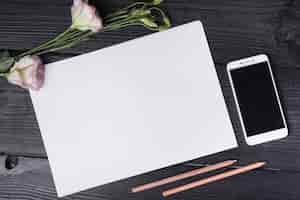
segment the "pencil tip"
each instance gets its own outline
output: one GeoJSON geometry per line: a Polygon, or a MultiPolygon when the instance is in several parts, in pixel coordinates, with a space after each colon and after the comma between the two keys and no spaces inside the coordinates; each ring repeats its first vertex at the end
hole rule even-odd
{"type": "Polygon", "coordinates": [[[136,193],[137,192],[135,188],[132,188],[131,191],[131,193],[136,193]]]}
{"type": "Polygon", "coordinates": [[[266,163],[265,161],[261,161],[263,162],[258,162],[258,164],[263,165],[267,164],[266,163]]]}

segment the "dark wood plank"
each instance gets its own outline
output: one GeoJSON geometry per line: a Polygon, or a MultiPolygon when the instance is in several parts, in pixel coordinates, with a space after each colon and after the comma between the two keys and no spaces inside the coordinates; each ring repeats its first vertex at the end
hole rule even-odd
{"type": "MultiPolygon", "coordinates": [[[[19,165],[15,168],[11,170],[3,169],[3,162],[5,162],[5,157],[0,157],[0,199],[2,199],[35,200],[45,199],[50,200],[59,199],[57,196],[50,171],[49,165],[47,159],[38,159],[19,158],[19,165]]],[[[88,193],[86,194],[82,193],[72,196],[74,197],[67,197],[62,199],[69,200],[74,199],[91,200],[98,199],[100,200],[105,199],[109,199],[104,195],[100,193],[88,193]]]]}
{"type": "MultiPolygon", "coordinates": [[[[237,1],[231,0],[226,2],[219,0],[186,0],[184,1],[176,0],[167,1],[163,4],[172,18],[174,25],[178,25],[193,20],[202,20],[205,25],[213,52],[216,61],[223,63],[236,58],[246,56],[260,52],[264,52],[273,55],[275,59],[284,63],[288,60],[286,57],[277,58],[278,54],[277,50],[278,46],[276,39],[280,27],[284,12],[288,10],[290,5],[288,0],[283,0],[265,1],[261,0],[249,1],[237,1]]],[[[28,4],[22,4],[17,0],[13,0],[2,7],[0,17],[1,25],[0,40],[2,48],[19,49],[24,49],[31,48],[41,42],[49,39],[68,26],[70,22],[69,11],[70,0],[62,1],[59,3],[48,2],[44,0],[39,3],[34,3],[37,1],[30,0],[28,4]],[[18,15],[10,16],[12,14],[10,10],[19,10],[18,15]]],[[[86,43],[77,48],[65,51],[63,52],[80,53],[87,52],[122,42],[149,33],[141,28],[130,28],[130,29],[101,34],[96,37],[94,41],[86,43]]],[[[124,0],[120,1],[113,0],[108,3],[103,3],[100,1],[95,1],[101,13],[107,13],[111,6],[114,8],[125,4],[129,1],[124,0]]],[[[292,61],[287,61],[294,65],[292,61]]]]}
{"type": "MultiPolygon", "coordinates": [[[[221,153],[216,156],[212,156],[212,160],[218,157],[223,158],[230,157],[245,160],[253,159],[269,160],[272,167],[277,168],[289,169],[292,168],[300,169],[300,159],[294,159],[300,157],[299,144],[299,123],[297,123],[300,117],[300,102],[298,98],[300,83],[299,76],[300,78],[300,71],[295,69],[285,68],[281,68],[275,71],[275,74],[278,80],[282,98],[283,100],[285,109],[287,114],[290,134],[288,138],[281,140],[253,147],[249,147],[244,144],[242,134],[231,91],[225,71],[225,65],[217,65],[218,72],[222,83],[225,97],[233,123],[235,129],[240,142],[241,148],[233,150],[228,153],[221,153]]],[[[37,144],[42,143],[38,130],[35,134],[31,134],[21,135],[23,130],[21,126],[18,130],[17,125],[13,125],[15,132],[7,131],[5,135],[2,131],[1,135],[3,144],[0,148],[6,148],[9,152],[16,147],[20,147],[19,153],[24,153],[27,149],[24,147],[33,148],[35,143],[37,149],[38,148],[44,149],[37,144]],[[8,142],[11,137],[11,143],[8,142]]],[[[24,116],[28,116],[28,111],[13,109],[11,116],[7,120],[7,116],[1,120],[2,127],[13,122],[18,123],[14,121],[21,113],[20,122],[24,123],[24,116]]],[[[10,109],[10,104],[2,104],[2,110],[7,114],[10,109]]],[[[27,117],[28,123],[30,123],[33,118],[27,117]]]]}
{"type": "Polygon", "coordinates": [[[0,136],[1,140],[0,145],[0,152],[19,154],[25,155],[36,156],[44,156],[45,154],[40,134],[35,117],[29,94],[25,91],[8,84],[5,80],[0,80],[0,105],[1,109],[0,116],[0,136]]]}
{"type": "Polygon", "coordinates": [[[283,10],[281,13],[281,20],[280,25],[279,25],[277,30],[275,39],[276,39],[278,46],[278,56],[282,59],[284,59],[287,63],[290,62],[294,62],[298,67],[300,63],[299,51],[300,49],[300,34],[299,36],[300,28],[300,2],[298,1],[291,0],[288,5],[289,9],[283,10]]]}
{"type": "MultiPolygon", "coordinates": [[[[222,64],[230,60],[259,53],[268,53],[273,61],[275,69],[283,67],[297,67],[294,61],[281,56],[276,38],[278,29],[281,27],[282,12],[287,10],[292,6],[283,0],[269,1],[256,0],[254,1],[235,1],[205,0],[199,1],[194,0],[186,1],[173,0],[167,1],[164,5],[168,11],[175,25],[198,19],[202,20],[205,25],[215,62],[222,64]],[[286,66],[281,64],[286,62],[286,66]]],[[[64,1],[44,1],[30,0],[23,4],[21,0],[3,1],[0,10],[0,40],[1,48],[6,48],[20,50],[32,47],[43,41],[49,39],[62,30],[67,27],[70,22],[69,12],[70,0],[64,1]]],[[[45,156],[45,152],[33,113],[28,94],[22,90],[9,85],[2,81],[1,88],[1,97],[3,109],[1,113],[0,140],[0,152],[4,152],[36,156],[45,156]]],[[[61,57],[55,57],[51,59],[45,59],[49,62],[69,56],[86,52],[101,48],[137,37],[151,32],[135,27],[127,30],[117,31],[98,35],[94,40],[81,45],[79,47],[64,51],[61,57]]],[[[105,13],[113,8],[126,4],[127,0],[119,1],[114,0],[106,3],[95,1],[101,13],[105,13]]]]}
{"type": "Polygon", "coordinates": [[[0,176],[17,176],[30,171],[37,170],[42,169],[40,168],[45,168],[49,167],[48,160],[46,159],[30,158],[13,156],[12,160],[11,158],[10,160],[17,163],[14,168],[9,168],[9,169],[5,167],[7,162],[9,162],[9,156],[0,156],[0,176]]]}
{"type": "MultiPolygon", "coordinates": [[[[258,199],[266,200],[273,199],[281,199],[284,197],[291,200],[300,198],[300,194],[298,190],[298,185],[294,182],[300,178],[300,173],[293,173],[285,171],[273,171],[266,169],[262,169],[256,171],[230,178],[223,181],[217,182],[176,195],[172,196],[166,199],[207,199],[211,200],[220,199],[258,199]]],[[[36,200],[44,199],[51,200],[59,199],[56,195],[55,189],[48,164],[47,160],[39,159],[34,159],[20,158],[18,167],[1,175],[0,176],[0,199],[36,200]]],[[[149,200],[162,198],[161,193],[164,190],[205,177],[199,176],[155,189],[140,193],[134,194],[129,193],[130,188],[139,184],[176,174],[187,170],[194,169],[194,167],[182,165],[178,165],[170,168],[157,171],[106,185],[75,194],[61,199],[68,200],[74,199],[83,200],[96,200],[103,199],[112,200],[116,199],[137,200],[142,199],[149,200]]],[[[4,159],[0,157],[0,164],[4,159]]],[[[225,170],[220,170],[216,172],[222,172],[225,170]]]]}
{"type": "MultiPolygon", "coordinates": [[[[300,23],[300,3],[296,1],[282,0],[265,1],[261,0],[246,1],[222,0],[170,0],[165,2],[164,6],[168,11],[175,25],[199,19],[204,23],[222,87],[233,125],[240,143],[240,148],[192,161],[200,165],[230,158],[240,159],[240,165],[258,160],[268,160],[268,170],[261,170],[227,180],[171,197],[170,199],[242,199],[280,199],[284,198],[293,199],[299,199],[297,183],[300,177],[300,127],[299,123],[300,117],[300,73],[299,69],[300,63],[299,55],[300,45],[299,39],[300,23]],[[290,135],[285,139],[252,147],[245,145],[228,81],[225,71],[225,63],[231,60],[256,54],[265,52],[270,56],[288,120],[290,135]]],[[[30,48],[50,38],[67,27],[70,22],[69,11],[71,0],[62,1],[30,0],[11,0],[0,2],[0,40],[1,48],[15,50],[21,50],[30,48]]],[[[5,80],[0,80],[0,151],[4,153],[46,158],[46,154],[42,142],[29,95],[26,91],[7,84],[5,80]]],[[[18,166],[12,170],[5,169],[5,157],[0,157],[0,199],[57,199],[47,160],[20,157],[18,166]]],[[[174,174],[191,168],[191,166],[179,165],[110,184],[70,196],[64,199],[146,199],[161,198],[160,192],[163,188],[135,195],[128,194],[128,189],[132,186],[152,180],[174,174]]],[[[137,27],[128,29],[98,35],[94,40],[58,54],[45,56],[45,61],[50,62],[105,47],[151,33],[137,27]]],[[[102,13],[106,13],[112,9],[127,3],[127,1],[110,0],[112,1],[94,1],[102,13]]]]}
{"type": "MultiPolygon", "coordinates": [[[[219,64],[218,69],[224,91],[235,127],[240,136],[238,119],[235,115],[235,110],[227,78],[224,73],[225,64],[228,60],[257,53],[267,52],[271,57],[276,74],[278,78],[283,100],[286,105],[292,135],[286,140],[289,145],[281,144],[282,148],[277,148],[277,143],[267,144],[260,147],[271,154],[275,150],[284,154],[288,151],[290,159],[297,154],[298,147],[297,136],[298,128],[296,122],[299,118],[297,110],[299,106],[296,100],[299,81],[297,80],[298,70],[291,65],[281,65],[286,59],[277,59],[277,43],[274,38],[277,34],[276,30],[280,27],[281,12],[292,6],[283,1],[273,1],[269,2],[261,1],[242,2],[230,1],[191,1],[186,2],[180,1],[168,1],[166,6],[175,24],[179,24],[196,19],[202,19],[207,29],[208,37],[215,60],[219,64]]],[[[65,1],[53,4],[48,2],[38,3],[32,0],[27,4],[23,4],[18,1],[9,1],[2,8],[0,18],[4,23],[0,23],[3,28],[0,33],[4,37],[0,37],[1,44],[5,47],[19,50],[33,45],[51,37],[69,24],[69,9],[70,1],[65,1]],[[20,11],[10,19],[12,9],[20,11]],[[56,15],[52,18],[54,10],[56,15]],[[11,30],[15,34],[9,34],[11,30]]],[[[9,85],[2,81],[1,88],[1,97],[2,105],[0,133],[0,151],[4,152],[34,156],[45,156],[44,150],[28,94],[22,90],[9,85]]],[[[139,28],[128,29],[100,35],[94,40],[77,48],[69,50],[68,55],[72,55],[100,48],[136,37],[150,32],[143,31],[139,28]]],[[[63,56],[47,60],[50,61],[63,58],[63,56]]],[[[258,150],[255,154],[262,155],[258,150]]],[[[124,4],[124,1],[118,4],[124,4]]]]}

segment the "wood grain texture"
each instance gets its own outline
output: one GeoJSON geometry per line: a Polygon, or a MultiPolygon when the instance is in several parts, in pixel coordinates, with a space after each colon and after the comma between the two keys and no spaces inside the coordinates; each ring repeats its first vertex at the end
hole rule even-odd
{"type": "MultiPolygon", "coordinates": [[[[278,37],[283,38],[282,34],[277,33],[285,29],[282,20],[287,20],[282,13],[296,12],[289,10],[294,7],[287,1],[280,0],[270,1],[257,0],[253,1],[241,1],[199,0],[185,1],[174,0],[165,2],[164,6],[168,11],[175,25],[198,19],[202,20],[205,26],[215,62],[220,64],[220,68],[224,68],[227,61],[260,53],[266,53],[270,55],[275,71],[284,68],[291,68],[295,71],[298,65],[297,60],[292,59],[292,55],[283,57],[280,48],[280,44],[284,45],[284,41],[279,42],[278,37]]],[[[70,1],[44,1],[31,0],[24,3],[19,0],[3,1],[0,10],[0,41],[1,47],[17,50],[31,48],[41,42],[49,39],[62,30],[70,24],[69,9],[70,1]],[[18,10],[18,14],[13,13],[18,10]]],[[[25,91],[6,84],[4,79],[0,87],[2,105],[0,133],[0,152],[6,152],[24,155],[46,157],[45,152],[34,116],[34,112],[28,95],[25,91]]],[[[46,61],[51,62],[62,58],[87,52],[108,46],[150,33],[139,27],[97,35],[95,39],[72,49],[64,51],[60,56],[46,56],[46,61]]],[[[114,8],[126,4],[127,0],[121,1],[110,1],[105,3],[98,1],[94,1],[103,14],[114,8]]],[[[225,87],[224,92],[225,97],[231,95],[229,87],[225,87]]],[[[290,80],[290,77],[285,76],[282,81],[290,80]]]]}
{"type": "MultiPolygon", "coordinates": [[[[285,172],[279,171],[273,171],[262,169],[261,170],[253,171],[246,174],[235,176],[222,181],[211,184],[169,197],[168,199],[192,199],[190,200],[205,199],[211,200],[220,199],[241,199],[250,200],[258,198],[262,200],[277,199],[281,199],[284,197],[290,200],[296,200],[300,198],[300,194],[298,190],[298,185],[292,180],[298,180],[300,177],[300,173],[285,172]]],[[[15,168],[13,172],[10,172],[0,176],[0,199],[36,200],[58,200],[47,160],[39,159],[28,159],[20,157],[20,166],[15,168]]],[[[194,181],[215,173],[197,176],[190,179],[167,185],[141,193],[130,193],[130,188],[138,184],[177,174],[184,171],[194,169],[194,167],[182,165],[179,165],[153,172],[145,175],[138,176],[85,191],[59,199],[66,200],[74,199],[79,200],[115,200],[119,199],[134,200],[144,199],[145,200],[162,199],[161,192],[167,189],[171,188],[193,181],[194,181]]],[[[225,170],[218,170],[219,173],[225,170]]]]}
{"type": "MultiPolygon", "coordinates": [[[[204,23],[207,35],[226,102],[240,146],[240,148],[192,161],[192,163],[200,165],[207,163],[213,163],[227,159],[239,159],[241,165],[260,160],[267,160],[269,169],[255,172],[218,183],[214,183],[206,187],[197,189],[171,197],[171,199],[258,199],[299,199],[300,195],[297,183],[300,177],[300,44],[300,2],[292,0],[246,0],[242,1],[230,0],[166,0],[162,7],[167,9],[175,26],[194,20],[200,20],[204,23]],[[282,101],[287,118],[290,135],[285,139],[252,147],[246,146],[243,139],[240,125],[225,69],[226,62],[243,57],[254,55],[261,53],[269,54],[278,84],[282,101]]],[[[0,156],[0,186],[0,200],[5,199],[57,199],[49,167],[46,159],[46,154],[35,117],[34,112],[28,92],[24,90],[8,84],[5,80],[0,79],[0,156]],[[6,154],[20,156],[18,164],[14,169],[10,170],[5,169],[6,154]]],[[[13,51],[20,51],[31,48],[42,42],[51,38],[66,28],[70,22],[69,8],[72,0],[55,0],[51,1],[41,0],[5,0],[0,2],[0,49],[9,49],[13,51]]],[[[134,195],[127,193],[131,187],[181,172],[192,167],[185,165],[180,165],[164,169],[100,187],[65,198],[89,200],[104,199],[148,199],[161,198],[160,192],[169,186],[134,195]]],[[[132,27],[128,29],[98,35],[92,40],[77,47],[54,54],[46,55],[43,60],[47,63],[99,49],[151,33],[139,27],[132,27]]],[[[128,0],[93,0],[102,15],[120,6],[128,4],[128,0]]],[[[84,158],[78,158],[79,162],[84,162],[84,158]]],[[[92,164],[91,160],[86,164],[92,164]]]]}

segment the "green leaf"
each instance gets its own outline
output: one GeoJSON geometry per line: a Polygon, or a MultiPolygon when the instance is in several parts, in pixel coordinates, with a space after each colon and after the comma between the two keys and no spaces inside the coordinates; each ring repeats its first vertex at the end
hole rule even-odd
{"type": "Polygon", "coordinates": [[[5,50],[6,51],[1,51],[0,54],[0,60],[5,59],[10,57],[10,56],[9,52],[5,50]]]}
{"type": "Polygon", "coordinates": [[[165,15],[164,14],[163,20],[164,24],[159,27],[159,31],[163,31],[168,29],[172,26],[171,23],[170,19],[165,15]]]}
{"type": "Polygon", "coordinates": [[[153,0],[152,3],[152,5],[158,5],[162,3],[164,1],[162,0],[153,0]]]}
{"type": "Polygon", "coordinates": [[[145,26],[153,28],[157,28],[158,26],[151,18],[147,17],[140,19],[141,22],[145,24],[145,26]]]}
{"type": "Polygon", "coordinates": [[[171,22],[169,18],[162,9],[161,9],[157,7],[152,7],[148,9],[151,11],[152,20],[155,22],[157,22],[157,27],[155,27],[155,30],[158,31],[163,31],[171,27],[172,26],[171,22]],[[158,11],[158,15],[157,13],[158,11]]]}
{"type": "Polygon", "coordinates": [[[150,10],[141,8],[139,9],[135,9],[135,8],[131,10],[129,14],[131,17],[136,17],[145,16],[151,14],[150,10]]]}
{"type": "Polygon", "coordinates": [[[13,57],[11,57],[8,51],[3,51],[1,52],[0,53],[0,73],[3,73],[8,72],[12,65],[14,64],[15,60],[13,57]]]}

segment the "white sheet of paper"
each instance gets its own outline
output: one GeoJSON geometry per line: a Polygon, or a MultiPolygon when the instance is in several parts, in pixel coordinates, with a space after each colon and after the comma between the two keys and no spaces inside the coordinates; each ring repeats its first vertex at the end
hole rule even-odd
{"type": "Polygon", "coordinates": [[[237,143],[227,111],[209,48],[201,22],[197,21],[175,28],[83,55],[57,62],[47,65],[47,70],[45,86],[40,92],[31,92],[32,99],[43,139],[49,159],[57,191],[60,197],[90,188],[189,160],[237,147],[237,143]],[[92,164],[87,164],[90,160],[94,160],[92,164]]]}

